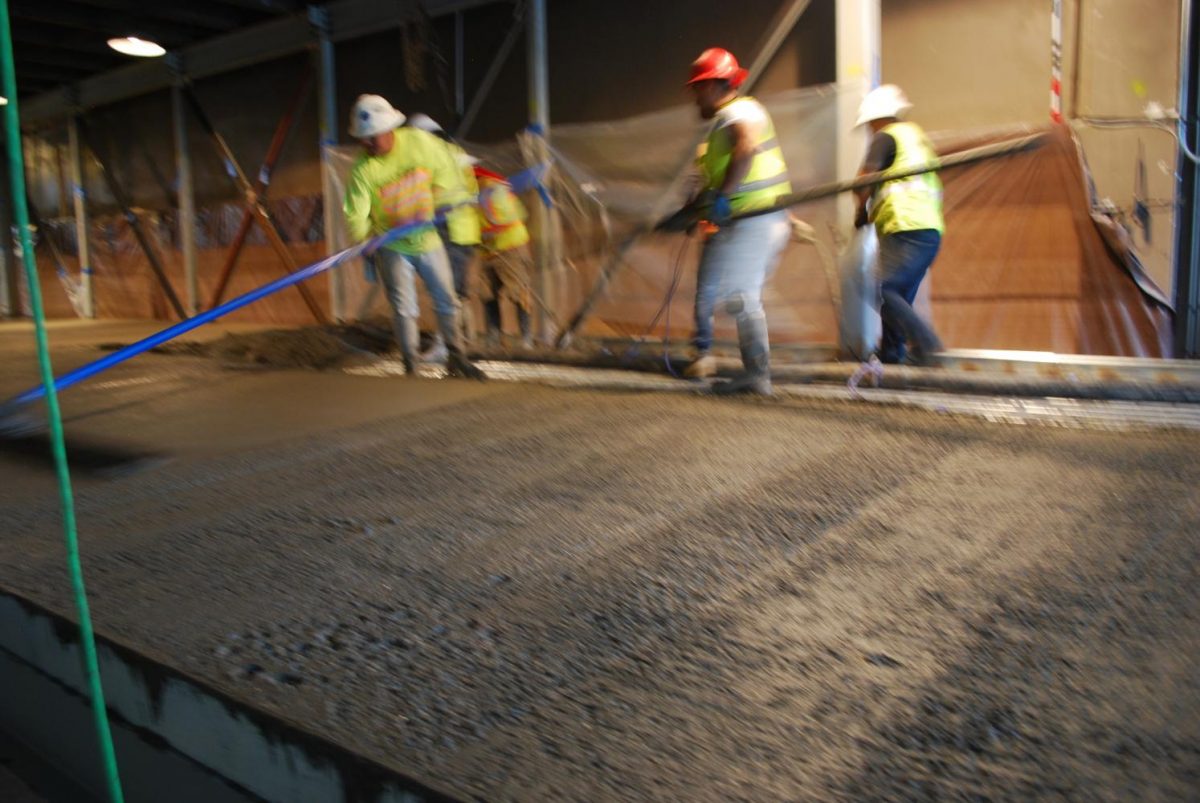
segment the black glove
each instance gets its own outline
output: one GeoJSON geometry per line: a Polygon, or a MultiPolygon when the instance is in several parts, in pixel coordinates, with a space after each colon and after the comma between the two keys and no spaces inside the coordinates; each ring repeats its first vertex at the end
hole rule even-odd
{"type": "Polygon", "coordinates": [[[681,232],[690,231],[697,223],[699,219],[699,212],[693,204],[689,203],[671,215],[661,221],[655,226],[655,230],[669,232],[681,232]]]}

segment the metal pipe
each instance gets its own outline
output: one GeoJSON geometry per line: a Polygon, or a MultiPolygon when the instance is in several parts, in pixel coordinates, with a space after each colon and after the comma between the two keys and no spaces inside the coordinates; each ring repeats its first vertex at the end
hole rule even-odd
{"type": "Polygon", "coordinates": [[[178,184],[176,194],[178,200],[177,219],[185,278],[185,295],[188,314],[195,315],[200,308],[195,229],[196,218],[194,188],[183,97],[181,84],[177,82],[171,90],[173,124],[175,144],[175,156],[178,184]]]}
{"type": "Polygon", "coordinates": [[[95,306],[92,262],[91,262],[89,233],[90,225],[86,204],[86,194],[82,153],[79,137],[77,118],[73,115],[68,122],[68,144],[71,178],[71,186],[76,234],[83,316],[90,319],[95,317],[95,306]]]}
{"type": "Polygon", "coordinates": [[[523,0],[514,9],[513,22],[504,40],[498,49],[468,107],[457,126],[454,135],[457,140],[465,138],[497,78],[524,28],[523,23],[527,3],[523,0]]]}

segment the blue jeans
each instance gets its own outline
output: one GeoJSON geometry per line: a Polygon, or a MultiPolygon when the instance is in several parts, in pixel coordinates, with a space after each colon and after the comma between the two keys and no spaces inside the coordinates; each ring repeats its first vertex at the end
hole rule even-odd
{"type": "Polygon", "coordinates": [[[758,315],[762,310],[762,289],[767,279],[776,266],[790,235],[790,228],[786,213],[781,211],[733,221],[720,229],[705,244],[698,271],[694,312],[695,326],[692,344],[698,352],[709,352],[713,338],[713,317],[718,303],[727,303],[736,298],[741,301],[738,317],[758,315]]]}
{"type": "Polygon", "coordinates": [[[470,272],[470,268],[476,254],[476,247],[472,245],[467,245],[452,243],[447,243],[446,248],[450,264],[454,289],[456,294],[460,300],[466,300],[468,296],[470,272]]]}
{"type": "Polygon", "coordinates": [[[439,318],[458,315],[460,304],[454,292],[451,268],[446,251],[441,247],[419,255],[402,254],[385,247],[376,252],[376,266],[391,308],[395,317],[416,319],[420,314],[414,276],[419,274],[430,295],[434,309],[439,318]]]}
{"type": "Polygon", "coordinates": [[[469,270],[476,254],[477,247],[473,245],[466,245],[455,243],[451,240],[448,227],[443,223],[438,226],[438,231],[444,244],[449,259],[455,293],[460,299],[465,301],[468,297],[469,283],[469,270]]]}
{"type": "Polygon", "coordinates": [[[915,362],[924,362],[932,352],[941,351],[941,343],[931,326],[918,315],[912,305],[920,285],[940,249],[941,235],[937,230],[928,229],[894,233],[880,238],[879,251],[879,276],[881,288],[881,308],[882,336],[878,355],[884,363],[899,363],[905,360],[910,345],[915,362]]]}

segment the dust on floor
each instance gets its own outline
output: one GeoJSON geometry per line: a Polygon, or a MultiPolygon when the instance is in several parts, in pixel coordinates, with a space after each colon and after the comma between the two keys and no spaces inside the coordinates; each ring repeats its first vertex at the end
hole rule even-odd
{"type": "MultiPolygon", "coordinates": [[[[256,427],[280,427],[275,439],[223,452],[218,418],[214,445],[153,473],[79,488],[83,551],[99,630],[247,701],[458,795],[491,799],[978,799],[983,798],[1188,799],[1200,785],[1199,583],[1200,437],[1177,433],[1115,433],[1005,427],[922,413],[844,406],[731,402],[690,396],[569,391],[519,386],[476,388],[429,405],[419,401],[445,383],[284,372],[207,385],[193,403],[218,410],[260,387],[289,400],[286,425],[261,412],[256,427]],[[352,407],[375,404],[384,405],[331,424],[330,398],[352,407]]],[[[27,478],[0,491],[7,526],[0,542],[0,584],[60,611],[70,611],[50,481],[38,492],[27,478]]],[[[162,403],[110,413],[132,431],[140,421],[162,441],[194,439],[187,396],[174,396],[171,422],[151,416],[162,403]]]]}

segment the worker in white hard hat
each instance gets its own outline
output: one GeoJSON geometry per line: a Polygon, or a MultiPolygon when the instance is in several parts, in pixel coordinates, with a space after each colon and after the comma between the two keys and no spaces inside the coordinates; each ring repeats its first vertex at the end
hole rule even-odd
{"type": "Polygon", "coordinates": [[[429,224],[382,247],[374,255],[376,270],[392,307],[395,335],[408,374],[416,372],[419,310],[414,275],[420,276],[430,294],[448,354],[447,368],[450,375],[484,379],[486,375],[469,361],[463,351],[460,324],[460,304],[454,292],[449,258],[434,224],[437,212],[473,200],[463,183],[461,171],[440,140],[420,129],[402,126],[406,117],[381,96],[364,94],[354,103],[349,132],[364,148],[351,169],[344,202],[344,212],[350,237],[356,242],[404,224],[429,224]]]}
{"type": "MultiPolygon", "coordinates": [[[[460,302],[464,345],[469,346],[474,336],[475,328],[471,302],[472,274],[481,240],[481,226],[476,209],[470,204],[452,209],[438,227],[449,257],[455,292],[460,302]]],[[[479,189],[473,166],[479,161],[470,155],[433,119],[427,115],[419,113],[410,116],[405,125],[428,132],[442,141],[460,170],[466,191],[473,197],[478,195],[479,189]]],[[[443,362],[447,356],[444,342],[439,334],[430,350],[420,356],[424,362],[443,362]]]]}
{"type": "Polygon", "coordinates": [[[932,327],[918,315],[913,306],[917,291],[939,250],[944,227],[941,183],[935,171],[902,178],[905,173],[938,164],[937,154],[921,126],[903,119],[912,106],[899,86],[887,84],[874,89],[863,100],[856,125],[868,125],[874,136],[859,175],[877,172],[899,176],[894,180],[858,192],[857,227],[874,224],[879,238],[878,277],[881,287],[881,315],[883,332],[877,353],[883,363],[932,364],[942,345],[932,327]]]}

